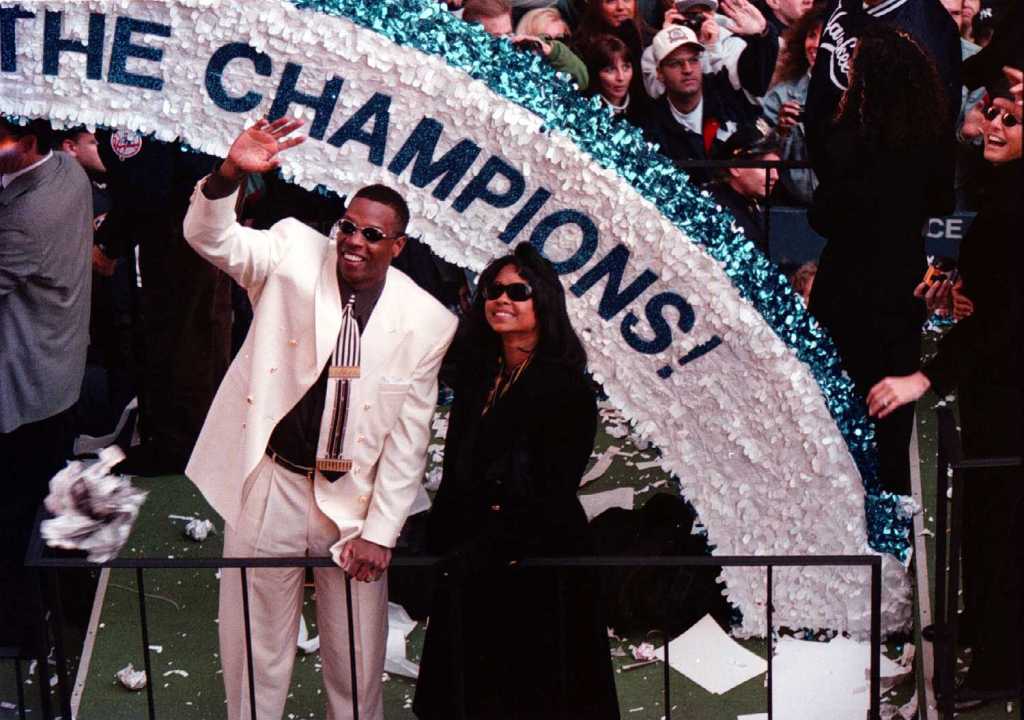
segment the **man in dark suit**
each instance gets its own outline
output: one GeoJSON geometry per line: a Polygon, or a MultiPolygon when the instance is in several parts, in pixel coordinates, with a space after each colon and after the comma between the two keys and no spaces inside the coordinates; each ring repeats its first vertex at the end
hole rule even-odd
{"type": "Polygon", "coordinates": [[[35,588],[22,565],[36,510],[46,493],[49,479],[71,453],[72,431],[71,411],[79,396],[86,358],[91,289],[92,201],[90,180],[74,158],[50,149],[52,131],[46,121],[35,121],[20,127],[0,116],[0,485],[5,495],[0,532],[0,644],[27,647],[40,638],[33,622],[39,617],[35,588]]]}

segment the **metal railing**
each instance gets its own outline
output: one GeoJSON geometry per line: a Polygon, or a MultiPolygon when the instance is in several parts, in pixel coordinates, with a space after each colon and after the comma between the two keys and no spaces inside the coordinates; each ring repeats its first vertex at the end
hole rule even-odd
{"type": "MultiPolygon", "coordinates": [[[[565,618],[564,588],[567,571],[571,569],[645,567],[674,568],[713,566],[726,567],[764,567],[766,571],[766,599],[767,657],[766,700],[769,720],[773,720],[773,661],[774,657],[773,572],[776,567],[859,566],[870,568],[870,702],[868,720],[880,720],[880,681],[882,558],[878,555],[854,556],[682,556],[636,557],[619,556],[538,558],[525,559],[516,564],[520,568],[551,568],[558,571],[560,617],[565,618]]],[[[183,558],[115,558],[101,567],[135,570],[149,718],[155,720],[157,711],[153,690],[148,621],[146,609],[145,570],[239,568],[242,586],[243,612],[251,719],[257,720],[247,570],[254,568],[279,567],[336,567],[330,557],[228,558],[183,558]]],[[[67,678],[67,663],[61,635],[60,568],[94,566],[82,560],[44,556],[41,538],[37,531],[28,552],[27,564],[50,576],[48,597],[50,617],[54,630],[54,650],[61,714],[66,718],[72,717],[67,678]]],[[[665,720],[688,717],[684,708],[674,712],[671,700],[669,633],[663,629],[663,695],[665,720]]],[[[346,576],[347,618],[349,633],[350,668],[353,692],[352,718],[358,720],[359,714],[350,577],[346,576]]],[[[459,610],[461,592],[458,585],[450,585],[453,647],[461,648],[462,616],[459,610]]],[[[453,659],[456,682],[456,720],[465,719],[465,700],[462,659],[455,652],[453,659]]],[[[432,567],[439,557],[395,557],[391,564],[392,569],[432,567]]],[[[561,666],[565,670],[565,636],[559,635],[561,666]]],[[[49,718],[48,708],[44,708],[44,717],[49,718]]]]}
{"type": "MultiPolygon", "coordinates": [[[[947,720],[952,720],[955,714],[957,649],[959,632],[959,607],[963,530],[963,505],[965,474],[976,470],[1021,467],[1022,457],[964,458],[956,421],[952,409],[946,406],[935,409],[938,425],[938,446],[936,472],[936,614],[934,630],[934,641],[938,667],[936,679],[940,715],[947,720]]],[[[1019,701],[1024,707],[1024,676],[1018,679],[1019,701]]],[[[1019,646],[1018,670],[1024,669],[1024,647],[1019,646]]]]}

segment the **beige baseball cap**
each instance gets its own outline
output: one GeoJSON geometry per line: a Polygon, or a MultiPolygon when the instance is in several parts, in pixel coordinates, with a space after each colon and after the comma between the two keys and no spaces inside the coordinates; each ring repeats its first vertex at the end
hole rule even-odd
{"type": "Polygon", "coordinates": [[[683,25],[673,25],[660,31],[654,38],[652,44],[652,50],[656,63],[660,64],[664,58],[683,45],[691,45],[703,50],[704,46],[699,40],[693,30],[683,25]]]}

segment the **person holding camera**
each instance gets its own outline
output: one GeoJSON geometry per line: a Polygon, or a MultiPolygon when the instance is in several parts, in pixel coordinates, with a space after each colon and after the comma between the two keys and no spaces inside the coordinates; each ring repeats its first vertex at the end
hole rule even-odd
{"type": "MultiPolygon", "coordinates": [[[[670,23],[653,39],[652,54],[657,66],[658,77],[665,87],[665,95],[656,101],[643,130],[648,140],[659,145],[663,154],[678,162],[709,159],[725,140],[742,124],[753,124],[761,111],[748,97],[764,95],[770,81],[779,51],[778,38],[769,29],[762,15],[747,0],[722,0],[722,8],[736,22],[736,31],[748,40],[738,60],[735,74],[726,67],[714,73],[704,73],[702,59],[706,47],[690,25],[670,23]],[[737,75],[740,84],[733,84],[737,75]]],[[[686,168],[694,182],[702,183],[711,179],[703,168],[686,168]]]]}

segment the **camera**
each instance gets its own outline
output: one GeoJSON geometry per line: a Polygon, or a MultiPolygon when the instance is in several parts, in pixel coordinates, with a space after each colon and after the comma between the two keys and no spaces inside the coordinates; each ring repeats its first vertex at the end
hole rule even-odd
{"type": "Polygon", "coordinates": [[[700,13],[687,13],[681,8],[680,3],[676,3],[676,8],[683,17],[674,23],[685,26],[689,28],[699,37],[704,23],[708,18],[704,15],[700,13]]]}

